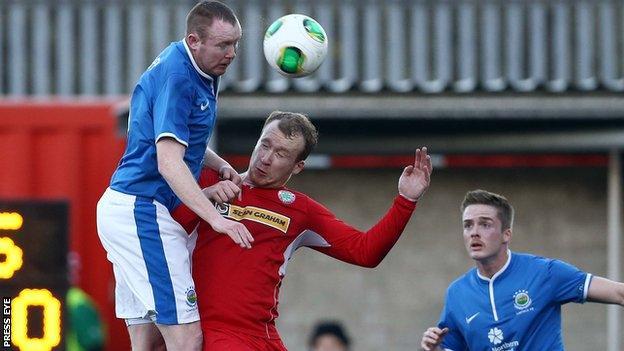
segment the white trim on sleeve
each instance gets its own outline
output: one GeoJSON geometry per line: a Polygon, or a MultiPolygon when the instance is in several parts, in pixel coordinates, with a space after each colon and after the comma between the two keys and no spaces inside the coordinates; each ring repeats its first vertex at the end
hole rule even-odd
{"type": "Polygon", "coordinates": [[[585,301],[587,300],[588,292],[591,281],[593,277],[593,275],[589,273],[587,273],[585,282],[584,286],[583,297],[583,301],[585,301]]]}
{"type": "Polygon", "coordinates": [[[186,147],[188,147],[188,143],[175,135],[176,134],[170,133],[162,133],[158,135],[155,141],[156,144],[159,140],[160,139],[164,137],[169,137],[174,139],[178,142],[186,147]]]}

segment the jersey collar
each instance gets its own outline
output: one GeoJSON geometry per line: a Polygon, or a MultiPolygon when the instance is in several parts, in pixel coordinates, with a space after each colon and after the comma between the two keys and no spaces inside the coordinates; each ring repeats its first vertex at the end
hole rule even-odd
{"type": "Polygon", "coordinates": [[[185,38],[182,39],[182,40],[184,47],[193,66],[198,73],[203,77],[210,80],[211,82],[214,81],[213,77],[210,75],[202,71],[197,64],[189,48],[185,38]]]}
{"type": "Polygon", "coordinates": [[[510,250],[508,249],[507,251],[508,257],[507,261],[503,267],[492,276],[492,278],[489,278],[480,274],[478,267],[476,270],[477,276],[481,279],[485,281],[489,282],[494,280],[505,272],[511,262],[512,254],[510,250]]]}

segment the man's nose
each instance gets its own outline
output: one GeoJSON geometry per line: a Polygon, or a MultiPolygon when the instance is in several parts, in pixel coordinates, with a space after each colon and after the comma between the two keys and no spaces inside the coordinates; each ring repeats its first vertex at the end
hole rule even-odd
{"type": "Polygon", "coordinates": [[[236,54],[236,49],[235,45],[230,45],[232,46],[229,46],[226,53],[226,57],[231,59],[235,58],[236,54]]]}
{"type": "Polygon", "coordinates": [[[263,164],[270,164],[271,156],[271,152],[267,152],[262,155],[261,155],[260,159],[263,164]]]}

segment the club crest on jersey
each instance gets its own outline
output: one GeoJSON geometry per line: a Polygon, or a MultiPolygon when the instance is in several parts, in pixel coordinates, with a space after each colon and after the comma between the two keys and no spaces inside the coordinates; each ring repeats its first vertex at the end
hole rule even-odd
{"type": "Polygon", "coordinates": [[[285,190],[281,190],[278,192],[278,196],[281,201],[285,204],[291,204],[295,201],[296,197],[295,194],[289,191],[285,190]]]}
{"type": "Polygon", "coordinates": [[[194,287],[189,287],[186,291],[186,304],[190,307],[195,307],[197,304],[197,296],[194,287]]]}
{"type": "Polygon", "coordinates": [[[531,306],[532,301],[529,295],[527,290],[520,290],[516,292],[515,292],[513,296],[514,302],[514,307],[519,310],[524,310],[531,306]]]}

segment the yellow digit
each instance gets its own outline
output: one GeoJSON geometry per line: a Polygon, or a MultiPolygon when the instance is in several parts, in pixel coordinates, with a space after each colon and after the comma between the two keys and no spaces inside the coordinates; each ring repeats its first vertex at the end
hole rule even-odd
{"type": "Polygon", "coordinates": [[[16,212],[0,212],[0,230],[18,230],[22,227],[23,223],[23,219],[22,215],[16,212]]]}
{"type": "Polygon", "coordinates": [[[60,344],[61,334],[61,306],[60,301],[53,296],[49,290],[45,289],[23,289],[17,297],[12,300],[12,341],[20,350],[37,351],[47,351],[60,344]],[[43,307],[43,334],[42,338],[29,338],[27,333],[28,323],[28,306],[39,306],[43,307]]]}
{"type": "Polygon", "coordinates": [[[8,279],[12,277],[16,271],[17,271],[22,267],[23,263],[23,252],[21,248],[15,245],[15,243],[10,238],[6,237],[0,237],[0,254],[4,254],[6,258],[4,262],[0,262],[0,279],[8,279]]]}

